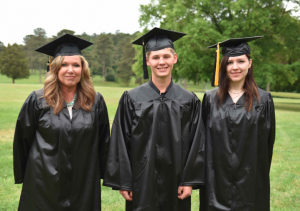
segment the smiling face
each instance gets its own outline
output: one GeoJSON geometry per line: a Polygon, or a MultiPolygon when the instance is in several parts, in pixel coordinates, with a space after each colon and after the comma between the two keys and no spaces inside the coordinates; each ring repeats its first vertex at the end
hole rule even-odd
{"type": "Polygon", "coordinates": [[[58,72],[58,76],[59,80],[60,81],[62,86],[64,86],[68,88],[76,87],[79,82],[81,78],[82,67],[82,63],[80,57],[78,56],[64,56],[64,58],[62,62],[62,64],[58,72]]]}
{"type": "Polygon", "coordinates": [[[171,51],[167,48],[157,51],[152,51],[147,59],[147,65],[151,67],[152,73],[152,77],[156,77],[161,78],[171,77],[171,74],[173,67],[174,64],[177,63],[177,55],[175,52],[174,56],[171,51]]]}
{"type": "Polygon", "coordinates": [[[246,55],[240,55],[242,56],[233,57],[229,57],[226,68],[227,75],[231,83],[232,82],[244,82],[245,80],[245,78],[248,72],[248,70],[251,66],[252,65],[252,61],[250,58],[250,61],[246,55]]]}

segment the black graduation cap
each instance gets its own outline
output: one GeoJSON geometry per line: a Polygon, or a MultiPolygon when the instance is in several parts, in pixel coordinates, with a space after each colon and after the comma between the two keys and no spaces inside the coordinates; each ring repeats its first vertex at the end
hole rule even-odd
{"type": "Polygon", "coordinates": [[[66,34],[58,38],[35,50],[35,51],[49,55],[49,61],[47,71],[49,71],[49,67],[51,62],[50,57],[51,56],[55,57],[60,56],[82,55],[81,50],[82,50],[88,47],[93,44],[94,43],[92,43],[88,41],[77,37],[70,34],[66,34]]]}
{"type": "Polygon", "coordinates": [[[173,42],[174,42],[187,34],[179,32],[154,27],[154,28],[136,40],[132,42],[132,44],[141,45],[143,46],[143,61],[144,79],[148,79],[148,74],[146,60],[146,52],[153,51],[157,51],[166,48],[170,48],[174,49],[174,47],[173,42]]]}
{"type": "Polygon", "coordinates": [[[246,43],[264,37],[262,36],[256,36],[252,37],[234,38],[232,38],[227,40],[210,46],[207,48],[217,48],[216,53],[215,59],[214,72],[211,85],[214,86],[218,86],[219,78],[219,66],[220,52],[219,47],[223,47],[222,51],[222,55],[224,56],[233,57],[239,56],[247,54],[250,54],[250,46],[246,43]]]}

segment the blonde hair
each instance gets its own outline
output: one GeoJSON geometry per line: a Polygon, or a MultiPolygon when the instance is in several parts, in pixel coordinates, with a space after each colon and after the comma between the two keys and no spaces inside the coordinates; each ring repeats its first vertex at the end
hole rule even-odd
{"type": "MultiPolygon", "coordinates": [[[[44,83],[44,97],[47,104],[53,108],[53,114],[57,114],[63,109],[64,101],[65,101],[60,82],[58,77],[58,73],[61,67],[64,57],[65,56],[58,56],[52,61],[50,70],[47,74],[44,83]]],[[[92,111],[92,106],[95,100],[96,93],[92,84],[90,76],[90,72],[88,63],[83,56],[79,56],[81,60],[82,68],[80,81],[77,85],[77,92],[76,107],[81,108],[86,111],[92,111]]]]}
{"type": "MultiPolygon", "coordinates": [[[[166,48],[169,49],[172,55],[174,56],[175,54],[175,50],[172,48],[166,48]]],[[[150,52],[146,52],[146,57],[149,58],[152,51],[148,51],[150,52]]]]}

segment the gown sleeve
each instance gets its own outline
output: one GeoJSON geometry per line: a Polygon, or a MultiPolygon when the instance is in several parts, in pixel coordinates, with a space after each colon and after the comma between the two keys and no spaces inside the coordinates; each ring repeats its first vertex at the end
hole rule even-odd
{"type": "Polygon", "coordinates": [[[273,100],[271,94],[268,94],[268,99],[266,107],[266,112],[267,130],[269,131],[268,146],[268,151],[269,165],[271,169],[271,164],[273,152],[273,148],[275,140],[275,132],[276,128],[275,119],[275,113],[273,100]]]}
{"type": "Polygon", "coordinates": [[[109,119],[106,104],[102,96],[98,93],[96,94],[100,97],[99,104],[98,114],[99,122],[99,155],[100,165],[101,179],[105,178],[104,177],[105,167],[107,159],[108,150],[110,141],[110,130],[109,119]]]}
{"type": "Polygon", "coordinates": [[[190,140],[190,149],[187,161],[183,171],[183,175],[182,180],[180,186],[193,186],[193,189],[199,189],[205,182],[205,155],[204,151],[205,145],[205,131],[204,126],[201,115],[202,115],[201,103],[199,99],[195,95],[194,101],[192,122],[191,127],[189,134],[190,140]]]}
{"type": "Polygon", "coordinates": [[[115,190],[125,190],[132,191],[132,173],[130,159],[130,144],[131,134],[132,116],[133,108],[130,97],[126,91],[122,96],[120,100],[119,104],[112,127],[112,132],[110,145],[108,155],[106,168],[103,185],[106,186],[111,187],[115,190]]]}
{"type": "Polygon", "coordinates": [[[14,172],[15,184],[19,184],[23,183],[26,166],[29,153],[35,135],[36,129],[36,118],[35,114],[36,108],[36,95],[33,91],[26,100],[22,107],[17,120],[14,137],[13,146],[13,162],[14,172]]]}

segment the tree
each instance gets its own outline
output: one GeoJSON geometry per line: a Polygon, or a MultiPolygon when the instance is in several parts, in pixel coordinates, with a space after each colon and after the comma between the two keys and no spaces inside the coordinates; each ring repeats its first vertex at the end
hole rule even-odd
{"type": "Polygon", "coordinates": [[[117,70],[118,77],[120,77],[122,82],[126,84],[126,86],[128,86],[130,82],[131,77],[135,75],[132,69],[132,66],[134,62],[135,52],[135,50],[131,43],[131,39],[129,38],[125,38],[121,41],[120,42],[120,46],[123,46],[123,48],[121,52],[121,56],[119,60],[117,60],[117,64],[118,66],[116,72],[117,70]]]}
{"type": "Polygon", "coordinates": [[[12,78],[13,85],[15,83],[15,79],[26,78],[30,77],[29,76],[29,71],[27,62],[28,62],[25,54],[23,51],[22,46],[15,44],[11,45],[9,43],[7,47],[3,46],[2,51],[0,55],[0,60],[1,74],[6,76],[12,78]]]}
{"type": "Polygon", "coordinates": [[[35,49],[44,45],[47,43],[48,39],[47,39],[45,30],[41,28],[38,28],[34,30],[34,34],[32,35],[28,35],[23,38],[24,44],[25,42],[24,50],[26,54],[29,61],[29,66],[32,70],[35,69],[39,69],[39,83],[42,83],[42,71],[46,69],[46,66],[48,59],[46,55],[36,52],[35,49]]]}
{"type": "Polygon", "coordinates": [[[71,30],[65,29],[61,30],[61,31],[57,33],[57,37],[60,37],[66,34],[69,34],[74,35],[75,33],[76,32],[71,30]]]}
{"type": "MultiPolygon", "coordinates": [[[[144,82],[145,82],[149,79],[145,79],[144,81],[143,61],[143,50],[142,46],[138,45],[134,45],[135,51],[135,56],[134,61],[135,61],[133,65],[132,66],[133,72],[135,73],[136,77],[136,82],[140,85],[144,82]]],[[[148,31],[145,28],[144,32],[140,33],[136,33],[135,39],[136,39],[141,36],[148,31]]],[[[151,71],[150,67],[146,67],[148,68],[148,75],[151,76],[151,71]]]]}
{"type": "Polygon", "coordinates": [[[0,40],[0,54],[2,50],[2,49],[4,45],[0,40]]]}
{"type": "Polygon", "coordinates": [[[91,64],[96,71],[95,72],[96,74],[100,73],[100,70],[102,70],[102,74],[103,82],[104,82],[107,71],[112,68],[111,67],[113,60],[114,45],[111,39],[108,35],[104,34],[100,34],[96,39],[94,44],[93,53],[93,60],[91,64]]]}
{"type": "Polygon", "coordinates": [[[264,39],[259,40],[249,43],[253,53],[251,54],[254,62],[255,77],[259,85],[265,88],[271,83],[275,83],[278,76],[281,75],[281,80],[291,84],[294,83],[297,76],[294,72],[290,75],[292,70],[287,66],[292,64],[298,60],[295,56],[299,50],[300,41],[298,37],[300,26],[299,22],[296,18],[292,16],[292,12],[297,10],[299,5],[298,1],[292,1],[298,5],[294,10],[287,10],[285,6],[286,1],[278,0],[269,1],[267,0],[242,0],[230,1],[218,0],[214,1],[206,0],[188,0],[184,1],[164,0],[156,1],[152,0],[150,4],[146,5],[141,5],[140,9],[142,14],[139,19],[140,25],[146,29],[154,25],[171,30],[184,32],[189,35],[175,42],[175,49],[178,55],[178,64],[174,67],[173,74],[174,78],[185,77],[196,82],[196,78],[202,81],[209,81],[212,75],[215,55],[213,50],[208,50],[207,47],[218,42],[234,37],[244,37],[260,35],[264,35],[264,39]],[[280,69],[278,64],[285,65],[285,67],[280,69]]]}

